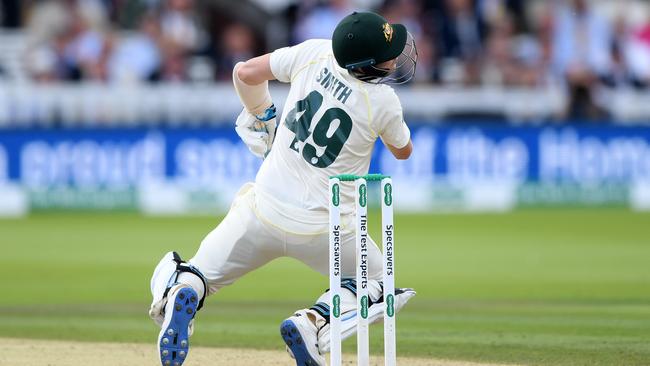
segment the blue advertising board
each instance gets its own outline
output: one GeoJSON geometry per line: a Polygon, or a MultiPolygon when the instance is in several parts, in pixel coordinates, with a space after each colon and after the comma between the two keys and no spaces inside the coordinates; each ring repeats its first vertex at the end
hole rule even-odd
{"type": "MultiPolygon", "coordinates": [[[[408,161],[396,161],[379,142],[375,148],[370,171],[392,175],[402,185],[416,186],[415,191],[435,191],[438,187],[469,188],[481,185],[508,186],[520,191],[527,186],[581,187],[587,190],[602,191],[603,187],[626,187],[650,182],[650,128],[577,125],[545,127],[525,127],[462,125],[437,127],[415,123],[411,129],[415,152],[408,161]]],[[[171,182],[182,189],[218,191],[225,203],[242,183],[253,180],[261,161],[251,155],[230,126],[214,128],[129,128],[57,130],[0,130],[0,181],[16,184],[33,193],[72,191],[91,192],[129,192],[123,200],[133,200],[133,192],[144,185],[171,182]]],[[[48,207],[47,200],[39,206],[48,207]]]]}

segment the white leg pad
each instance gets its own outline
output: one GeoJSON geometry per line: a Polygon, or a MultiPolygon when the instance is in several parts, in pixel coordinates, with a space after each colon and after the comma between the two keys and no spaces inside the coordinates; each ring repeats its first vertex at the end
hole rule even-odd
{"type": "Polygon", "coordinates": [[[195,274],[187,272],[177,273],[178,264],[174,259],[174,252],[168,252],[163,257],[155,268],[150,281],[150,286],[152,297],[152,302],[149,311],[149,316],[158,326],[162,326],[164,321],[165,307],[167,303],[167,297],[165,294],[169,288],[168,294],[178,290],[179,285],[187,286],[191,286],[201,299],[205,291],[203,280],[195,274]]]}
{"type": "MultiPolygon", "coordinates": [[[[343,295],[342,298],[341,305],[342,311],[341,320],[341,339],[344,340],[356,333],[357,322],[356,299],[354,303],[354,309],[346,311],[344,311],[344,306],[343,295]]],[[[329,322],[320,328],[318,335],[318,340],[319,350],[322,355],[329,351],[330,344],[329,329],[329,322]]],[[[368,319],[370,324],[371,324],[383,318],[384,308],[384,302],[376,303],[369,307],[368,312],[368,319]]],[[[413,289],[402,289],[405,291],[395,296],[395,309],[398,313],[404,306],[416,293],[413,289]]]]}

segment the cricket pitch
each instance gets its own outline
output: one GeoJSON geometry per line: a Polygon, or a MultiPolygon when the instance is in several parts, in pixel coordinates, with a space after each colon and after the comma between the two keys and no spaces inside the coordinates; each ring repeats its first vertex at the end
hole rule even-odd
{"type": "MultiPolygon", "coordinates": [[[[80,365],[107,366],[127,366],[158,365],[156,345],[154,344],[81,342],[2,338],[3,350],[0,354],[0,365],[23,366],[76,366],[80,365]]],[[[290,365],[294,364],[285,351],[222,348],[192,347],[187,361],[183,366],[214,365],[244,366],[255,365],[290,365]]],[[[502,365],[456,361],[400,357],[397,362],[402,365],[415,366],[502,366],[502,365]]],[[[355,356],[345,354],[343,365],[356,365],[355,356]]],[[[383,360],[380,356],[372,358],[371,365],[383,365],[383,360]]]]}

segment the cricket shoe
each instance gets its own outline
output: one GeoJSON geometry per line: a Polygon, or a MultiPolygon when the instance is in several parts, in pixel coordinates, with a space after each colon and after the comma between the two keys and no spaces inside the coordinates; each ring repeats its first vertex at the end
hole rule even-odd
{"type": "Polygon", "coordinates": [[[165,315],[161,330],[158,339],[158,347],[160,359],[162,366],[181,366],[187,357],[189,350],[189,346],[190,324],[196,312],[198,304],[198,297],[195,291],[187,285],[179,285],[171,289],[165,309],[165,315]]]}
{"type": "Polygon", "coordinates": [[[288,354],[296,360],[296,365],[301,366],[326,366],[325,357],[319,353],[317,336],[318,330],[316,326],[307,316],[306,311],[302,310],[282,322],[280,329],[281,335],[286,345],[288,354]]]}

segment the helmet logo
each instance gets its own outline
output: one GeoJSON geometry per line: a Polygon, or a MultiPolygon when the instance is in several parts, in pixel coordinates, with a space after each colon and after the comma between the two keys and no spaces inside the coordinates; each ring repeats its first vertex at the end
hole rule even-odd
{"type": "Polygon", "coordinates": [[[393,30],[392,26],[388,23],[384,23],[383,26],[383,33],[387,43],[390,43],[392,40],[393,34],[393,30]]]}

